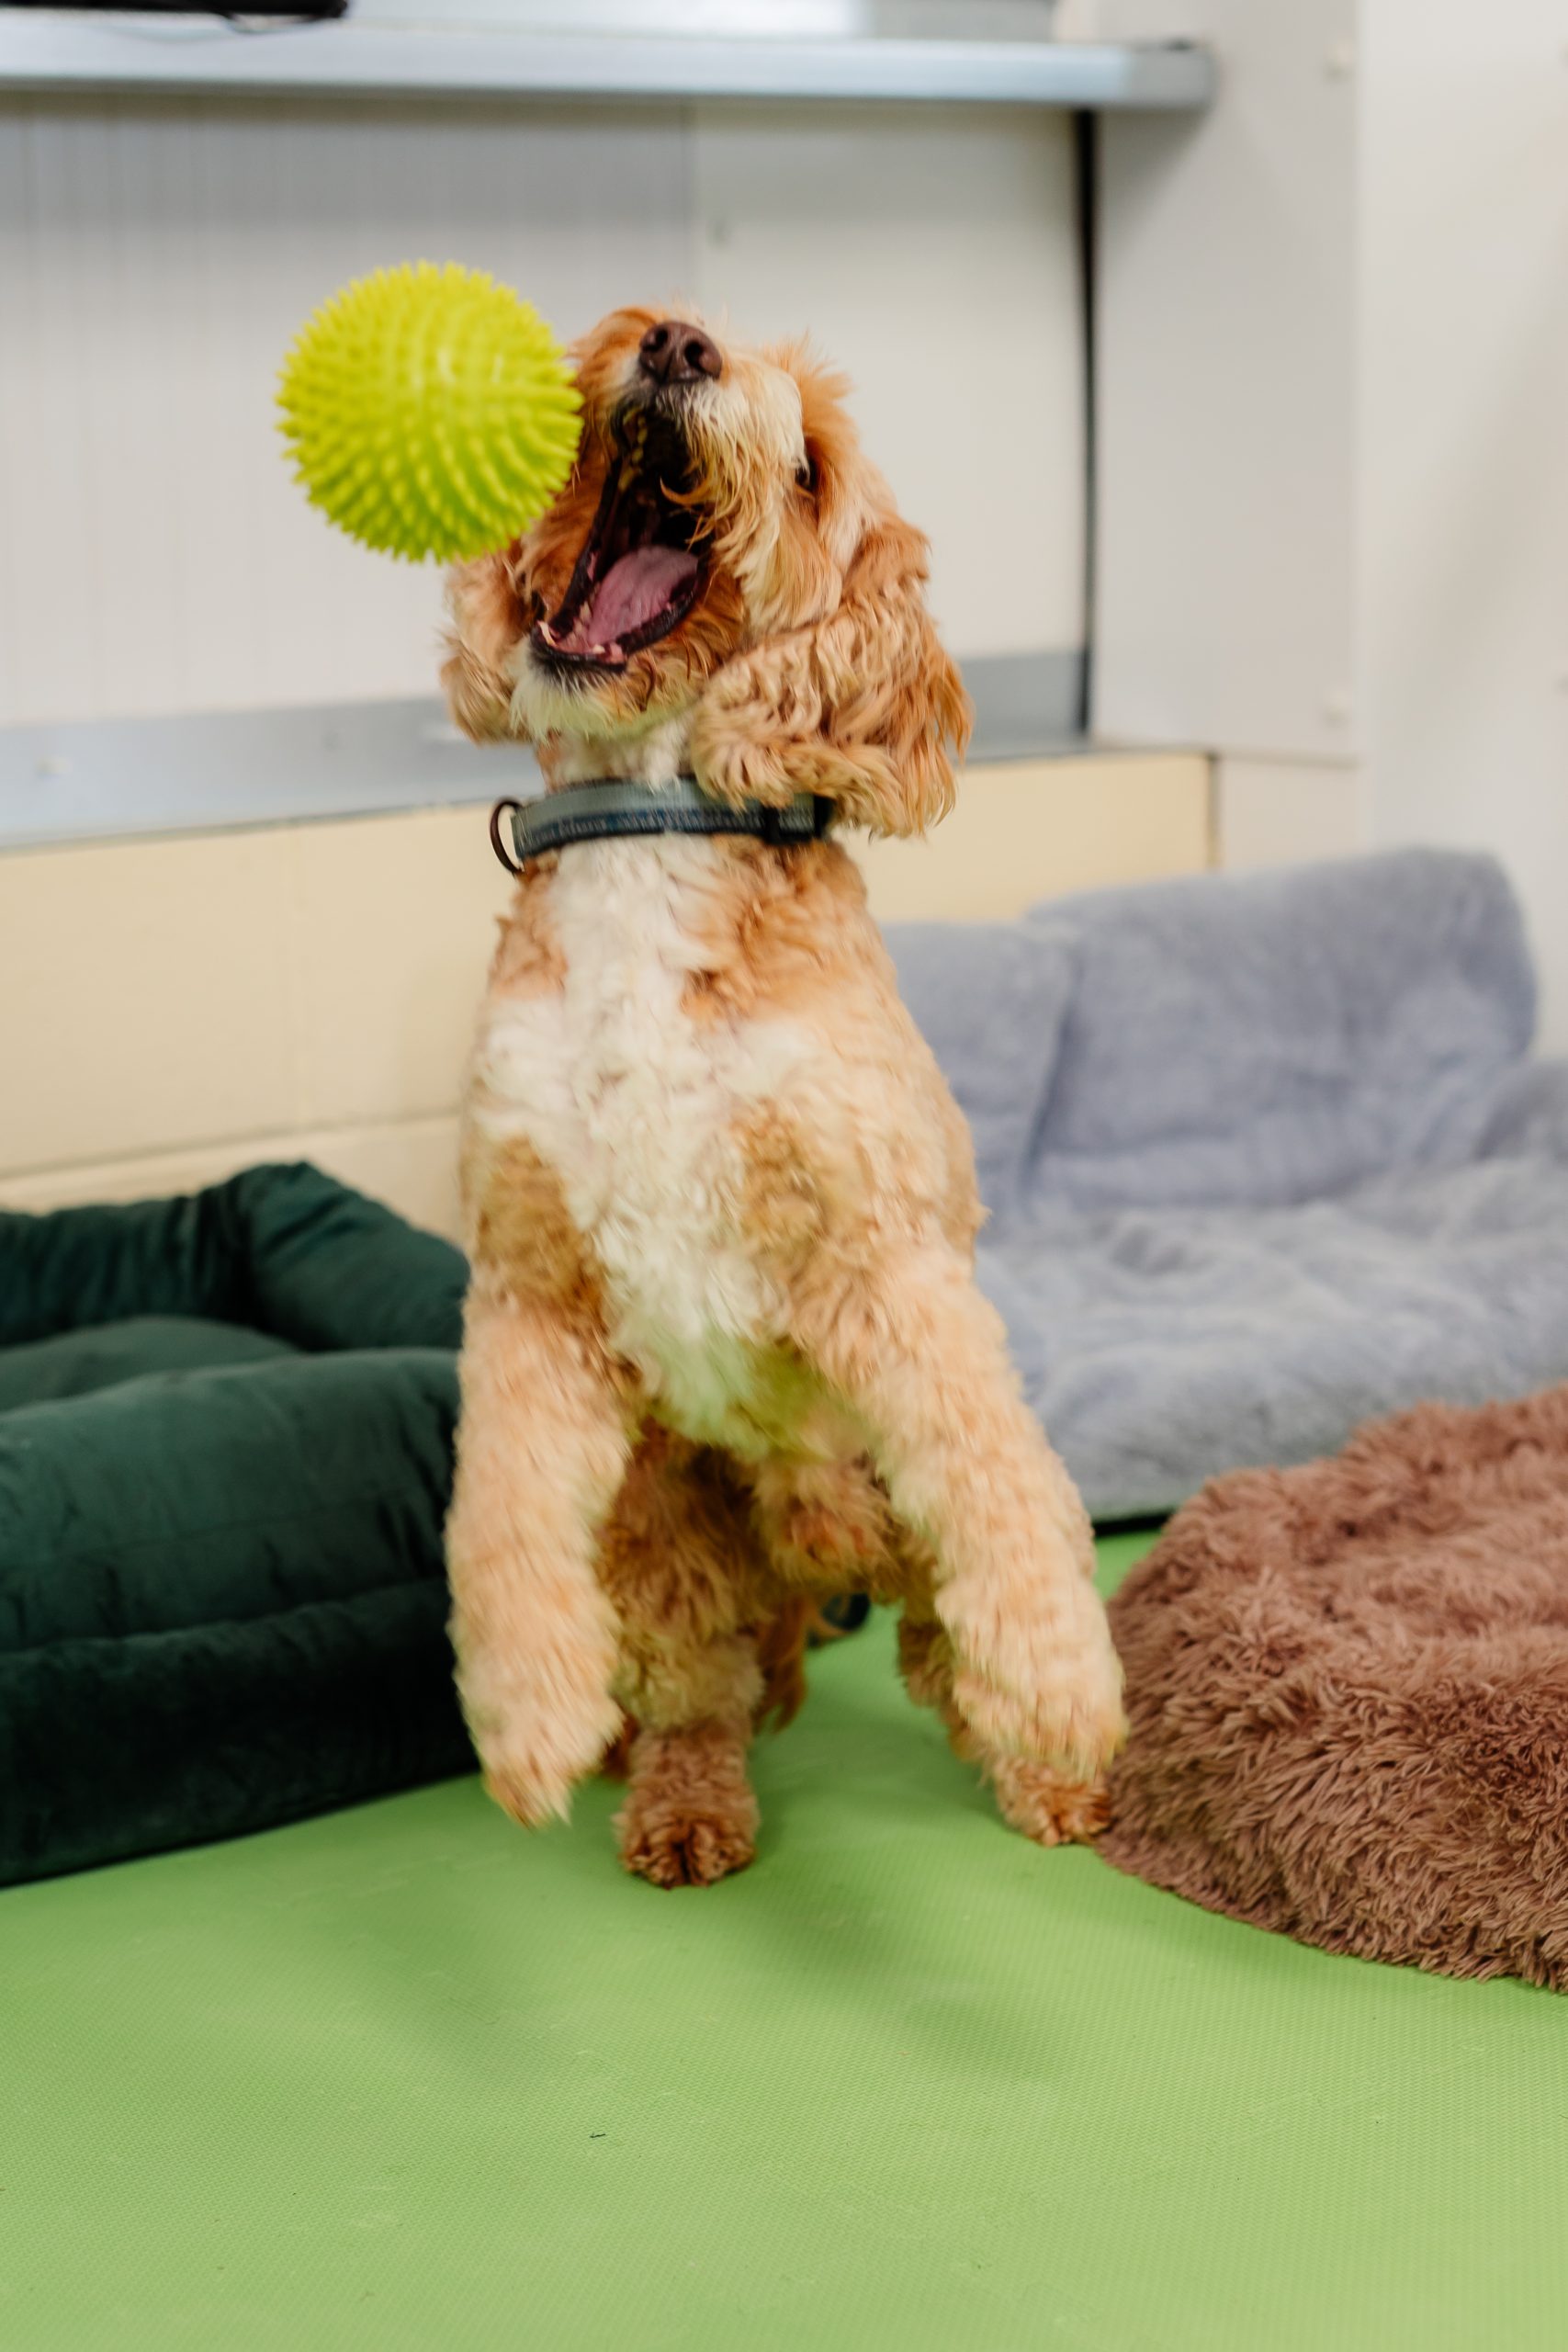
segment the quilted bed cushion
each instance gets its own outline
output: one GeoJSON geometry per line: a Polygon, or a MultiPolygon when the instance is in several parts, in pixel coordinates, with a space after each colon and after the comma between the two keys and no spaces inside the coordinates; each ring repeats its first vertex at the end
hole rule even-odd
{"type": "Polygon", "coordinates": [[[188,1199],[0,1218],[0,1884],[263,1826],[468,1768],[468,1751],[451,1689],[441,1532],[450,1476],[464,1263],[458,1252],[305,1166],[260,1168],[188,1199]]]}

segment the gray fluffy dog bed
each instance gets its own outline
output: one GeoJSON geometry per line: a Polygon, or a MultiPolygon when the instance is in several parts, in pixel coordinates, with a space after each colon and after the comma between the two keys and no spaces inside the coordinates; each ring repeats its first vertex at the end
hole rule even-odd
{"type": "Polygon", "coordinates": [[[1466,1977],[1510,1974],[1568,1991],[1568,1385],[1516,1403],[1466,1411],[1429,1406],[1361,1430],[1340,1455],[1287,1471],[1234,1473],[1189,1503],[1116,1596],[1110,1613],[1127,1673],[1132,1738],[1114,1777],[1115,1820],[1100,1849],[1114,1866],[1229,1916],[1336,1951],[1466,1977]]]}
{"type": "Polygon", "coordinates": [[[1459,1407],[1524,1396],[1568,1376],[1568,1059],[1531,1057],[1535,986],[1518,909],[1500,869],[1483,858],[1411,851],[1247,877],[1211,876],[1049,903],[1017,923],[895,926],[889,935],[907,997],[972,1123],[989,1221],[979,1241],[978,1278],[1004,1316],[1028,1396],[1098,1519],[1168,1510],[1221,1472],[1314,1458],[1341,1447],[1359,1422],[1433,1398],[1459,1407]]]}

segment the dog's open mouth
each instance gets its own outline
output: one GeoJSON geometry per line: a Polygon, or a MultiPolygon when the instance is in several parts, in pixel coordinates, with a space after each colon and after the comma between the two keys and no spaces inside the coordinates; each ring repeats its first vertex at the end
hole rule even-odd
{"type": "Polygon", "coordinates": [[[691,474],[685,444],[668,420],[637,409],[617,429],[609,473],[594,521],[558,613],[535,624],[531,640],[536,652],[560,666],[621,669],[638,651],[670,635],[691,610],[703,586],[702,517],[683,498],[691,474]]]}

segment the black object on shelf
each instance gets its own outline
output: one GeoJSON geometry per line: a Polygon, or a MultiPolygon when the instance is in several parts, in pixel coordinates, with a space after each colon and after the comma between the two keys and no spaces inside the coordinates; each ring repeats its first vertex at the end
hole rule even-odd
{"type": "MultiPolygon", "coordinates": [[[[296,22],[317,21],[341,18],[347,15],[351,0],[293,0],[293,5],[251,5],[231,8],[213,7],[208,0],[72,0],[72,12],[128,15],[160,14],[214,17],[229,22],[265,18],[296,22]]],[[[59,9],[59,0],[0,0],[0,7],[59,9]]]]}

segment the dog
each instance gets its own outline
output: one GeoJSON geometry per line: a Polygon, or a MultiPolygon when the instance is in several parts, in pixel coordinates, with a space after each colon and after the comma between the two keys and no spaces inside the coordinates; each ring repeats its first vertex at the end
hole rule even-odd
{"type": "Polygon", "coordinates": [[[746,1760],[755,1725],[796,1705],[804,1628],[821,1596],[853,1589],[901,1606],[900,1661],[907,1686],[991,1780],[1004,1817],[1041,1843],[1090,1836],[1104,1823],[1103,1773],[1123,1734],[1120,1670],[1091,1578],[1092,1534],[1076,1489],[1021,1397],[999,1319],[971,1280],[979,1210],[969,1131],[904,1006],[857,869],[831,829],[915,834],[948,810],[971,714],[924,605],[929,549],[861,451],[839,379],[799,344],[754,350],[720,343],[699,323],[626,308],[573,346],[584,429],[571,481],[525,537],[453,573],[445,686],[456,721],[478,741],[531,741],[550,792],[612,778],[657,793],[689,776],[722,812],[816,811],[812,838],[678,833],[578,841],[525,862],[494,957],[467,1087],[460,1170],[470,1265],[448,1556],[459,1692],[491,1793],[522,1824],[555,1816],[631,1724],[618,1846],[626,1867],[661,1886],[713,1883],[752,1860],[759,1820],[746,1760]]]}

